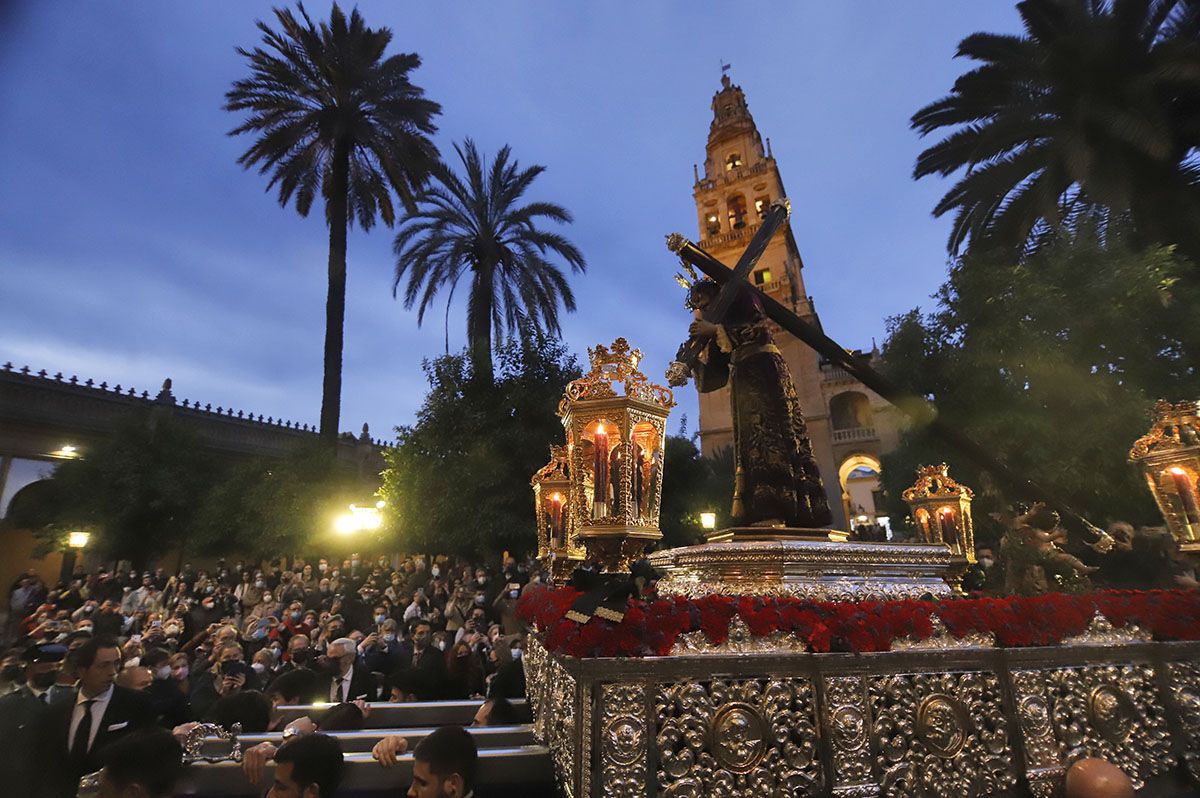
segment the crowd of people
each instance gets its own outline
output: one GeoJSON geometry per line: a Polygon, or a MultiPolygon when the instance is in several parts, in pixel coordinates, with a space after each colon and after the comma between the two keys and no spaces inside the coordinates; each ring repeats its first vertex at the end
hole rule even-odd
{"type": "MultiPolygon", "coordinates": [[[[23,795],[74,795],[73,781],[105,764],[99,753],[130,731],[158,728],[173,740],[183,740],[198,721],[239,728],[245,734],[278,731],[300,735],[361,728],[372,703],[478,698],[481,702],[476,724],[515,723],[511,699],[524,697],[524,630],[515,610],[520,595],[542,580],[536,564],[507,557],[492,567],[443,556],[380,557],[367,562],[356,555],[342,560],[297,558],[276,564],[224,563],[208,569],[186,565],[178,572],[98,569],[48,587],[31,571],[10,588],[10,613],[0,665],[0,738],[14,743],[0,747],[0,779],[23,795]],[[33,754],[53,750],[63,763],[49,785],[33,754]],[[287,725],[280,706],[319,703],[323,708],[287,725]]],[[[269,745],[246,753],[246,774],[254,780],[255,764],[273,757],[280,771],[280,750],[269,745]]],[[[383,738],[375,756],[386,766],[406,744],[402,738],[383,738]]]]}

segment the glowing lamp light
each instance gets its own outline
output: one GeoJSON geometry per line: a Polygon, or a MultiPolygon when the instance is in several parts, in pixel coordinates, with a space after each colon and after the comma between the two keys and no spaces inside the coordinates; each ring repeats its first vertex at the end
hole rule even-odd
{"type": "Polygon", "coordinates": [[[701,527],[707,530],[712,530],[716,528],[716,513],[712,512],[701,512],[700,515],[701,527]]]}
{"type": "Polygon", "coordinates": [[[68,540],[68,547],[79,549],[87,547],[91,535],[87,532],[75,531],[69,533],[68,540]]]}
{"type": "Polygon", "coordinates": [[[343,535],[349,535],[362,530],[373,530],[378,529],[382,526],[383,520],[380,510],[387,504],[381,501],[369,507],[362,507],[352,504],[349,507],[350,512],[337,517],[334,522],[335,531],[343,535]]]}

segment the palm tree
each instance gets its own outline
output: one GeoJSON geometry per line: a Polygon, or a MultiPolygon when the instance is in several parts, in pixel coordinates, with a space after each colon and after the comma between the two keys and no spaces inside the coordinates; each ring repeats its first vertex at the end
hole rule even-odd
{"type": "Polygon", "coordinates": [[[539,229],[536,223],[542,218],[565,224],[573,219],[562,206],[546,202],[517,204],[536,177],[546,168],[538,165],[522,169],[506,144],[488,167],[472,140],[467,139],[462,147],[454,146],[466,173],[462,179],[443,163],[436,165],[419,210],[405,214],[394,244],[397,261],[393,290],[395,296],[405,276],[404,307],[418,306],[418,326],[440,290],[448,287],[450,301],[461,277],[469,276],[467,335],[473,373],[480,378],[492,381],[492,340],[519,331],[524,323],[550,334],[559,334],[559,302],[569,311],[575,311],[575,300],[563,272],[546,258],[557,254],[578,274],[587,270],[584,258],[576,247],[559,234],[539,229]]]}
{"type": "Polygon", "coordinates": [[[298,20],[290,10],[274,9],[279,31],[259,21],[264,47],[237,50],[250,61],[251,76],[235,82],[226,95],[225,110],[250,112],[244,122],[229,134],[253,133],[258,137],[238,161],[246,168],[257,166],[260,174],[270,173],[268,191],[278,185],[278,202],[285,207],[294,199],[297,212],[306,217],[319,191],[324,201],[329,235],[328,283],[320,437],[332,446],[336,440],[339,420],[346,281],[347,228],[352,219],[368,231],[378,218],[392,227],[396,214],[391,195],[394,190],[406,209],[415,210],[414,199],[439,155],[429,136],[437,130],[432,121],[441,106],[425,98],[423,90],[409,82],[409,73],[421,64],[417,54],[384,55],[393,35],[388,28],[369,29],[356,9],[348,19],[335,2],[329,22],[314,24],[300,3],[298,20]]]}
{"type": "Polygon", "coordinates": [[[1028,252],[1043,238],[1087,216],[1104,223],[1129,221],[1143,243],[1176,244],[1200,263],[1200,172],[1196,156],[1200,138],[1200,5],[1191,0],[1025,0],[1017,4],[1025,36],[974,33],[961,41],[957,53],[980,64],[957,79],[950,94],[916,112],[910,123],[923,135],[948,127],[954,130],[918,156],[913,178],[965,171],[934,209],[934,216],[957,211],[947,249],[956,254],[963,245],[1015,247],[1028,252]]]}

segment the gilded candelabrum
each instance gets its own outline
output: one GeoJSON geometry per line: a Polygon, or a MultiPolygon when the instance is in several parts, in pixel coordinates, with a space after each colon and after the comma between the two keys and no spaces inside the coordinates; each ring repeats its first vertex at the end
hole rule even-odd
{"type": "Polygon", "coordinates": [[[909,506],[918,531],[925,543],[946,544],[953,554],[965,558],[967,563],[975,563],[975,553],[971,507],[974,494],[970,488],[959,483],[949,476],[947,463],[919,467],[915,484],[904,491],[901,496],[909,506]]]}
{"type": "Polygon", "coordinates": [[[538,538],[538,558],[553,581],[559,582],[567,578],[577,565],[584,560],[586,552],[572,534],[568,446],[554,444],[550,449],[550,461],[535,473],[531,480],[534,498],[538,538]]]}
{"type": "Polygon", "coordinates": [[[659,523],[666,420],[674,401],[671,390],[651,383],[637,368],[642,352],[631,348],[625,338],[619,338],[609,347],[601,345],[589,349],[590,373],[568,384],[557,409],[566,430],[569,486],[569,542],[581,546],[606,571],[622,571],[643,554],[647,546],[661,538],[659,523]]]}
{"type": "Polygon", "coordinates": [[[1185,551],[1200,552],[1200,495],[1197,488],[1200,483],[1200,402],[1190,401],[1173,404],[1160,399],[1154,406],[1151,430],[1134,443],[1129,455],[1130,460],[1141,464],[1145,478],[1170,531],[1185,551]]]}

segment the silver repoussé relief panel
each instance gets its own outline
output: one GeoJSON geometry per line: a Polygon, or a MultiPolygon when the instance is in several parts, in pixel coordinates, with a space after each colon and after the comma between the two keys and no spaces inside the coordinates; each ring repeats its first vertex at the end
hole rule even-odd
{"type": "Polygon", "coordinates": [[[869,690],[880,785],[884,796],[932,798],[963,798],[996,794],[1016,784],[1016,773],[1009,739],[1010,731],[1003,712],[1000,681],[994,673],[981,672],[912,674],[871,677],[869,690]]]}
{"type": "Polygon", "coordinates": [[[601,704],[599,741],[602,796],[616,798],[634,798],[645,795],[647,790],[647,751],[648,736],[646,712],[646,687],[641,684],[606,684],[601,689],[601,704]]]}
{"type": "Polygon", "coordinates": [[[719,680],[658,685],[655,697],[659,795],[669,798],[764,798],[818,794],[822,787],[821,765],[818,757],[815,706],[811,681],[802,678],[719,680]]]}
{"type": "Polygon", "coordinates": [[[873,776],[869,735],[871,726],[866,689],[866,680],[862,675],[825,677],[825,697],[823,719],[832,751],[833,763],[834,795],[840,798],[863,798],[879,795],[879,787],[873,776]]]}
{"type": "Polygon", "coordinates": [[[1153,668],[1147,664],[1125,664],[1049,670],[1044,672],[1045,685],[1050,702],[1055,733],[1064,747],[1066,765],[1086,757],[1104,758],[1120,767],[1140,789],[1146,779],[1168,770],[1172,766],[1171,747],[1165,712],[1157,693],[1153,668]]]}
{"type": "Polygon", "coordinates": [[[547,745],[550,749],[558,783],[569,798],[575,798],[577,768],[576,753],[577,735],[576,711],[577,685],[575,680],[555,657],[548,657],[543,671],[546,683],[542,699],[548,708],[547,745]]]}
{"type": "Polygon", "coordinates": [[[1183,739],[1180,746],[1183,751],[1182,760],[1193,778],[1200,782],[1200,664],[1193,662],[1175,662],[1169,664],[1169,671],[1172,696],[1179,712],[1179,718],[1183,739]]]}

